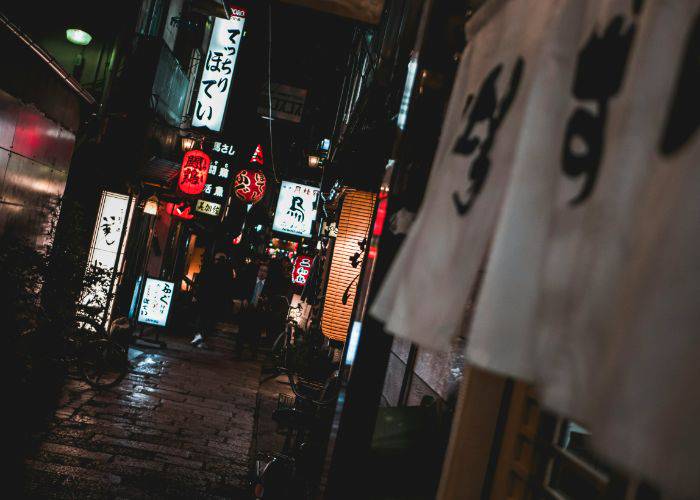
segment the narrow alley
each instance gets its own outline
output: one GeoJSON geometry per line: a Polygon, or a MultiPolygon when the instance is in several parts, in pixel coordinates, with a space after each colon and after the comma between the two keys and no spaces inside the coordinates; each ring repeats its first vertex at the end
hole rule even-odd
{"type": "Polygon", "coordinates": [[[208,350],[192,348],[184,341],[169,342],[166,350],[145,352],[134,360],[134,370],[115,388],[100,392],[95,391],[82,381],[70,380],[54,422],[48,431],[39,439],[27,462],[26,494],[31,497],[92,498],[119,497],[125,498],[172,497],[195,498],[242,498],[247,484],[250,451],[253,441],[254,415],[260,376],[260,363],[251,361],[231,361],[232,353],[224,338],[214,338],[208,350]]]}

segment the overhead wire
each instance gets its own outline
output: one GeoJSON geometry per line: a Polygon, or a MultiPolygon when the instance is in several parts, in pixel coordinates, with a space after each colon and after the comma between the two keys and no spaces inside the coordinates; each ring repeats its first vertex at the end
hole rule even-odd
{"type": "Polygon", "coordinates": [[[276,184],[280,184],[278,178],[275,165],[272,125],[273,116],[272,118],[271,79],[271,58],[272,36],[272,17],[271,13],[272,7],[272,2],[268,2],[268,63],[267,72],[268,94],[268,117],[270,148],[270,153],[273,175],[276,184]]]}

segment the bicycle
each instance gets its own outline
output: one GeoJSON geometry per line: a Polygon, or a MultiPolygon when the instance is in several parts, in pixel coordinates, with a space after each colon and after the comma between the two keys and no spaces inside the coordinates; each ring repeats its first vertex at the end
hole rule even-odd
{"type": "Polygon", "coordinates": [[[74,365],[83,380],[96,389],[104,389],[114,387],[126,376],[129,367],[128,354],[128,344],[120,343],[115,340],[106,332],[101,323],[91,313],[100,313],[101,309],[84,306],[79,306],[76,316],[74,325],[66,334],[65,352],[63,357],[66,362],[74,365]]]}
{"type": "Polygon", "coordinates": [[[313,498],[316,483],[322,464],[323,439],[332,418],[332,410],[340,388],[337,370],[326,380],[325,384],[318,384],[304,379],[289,370],[283,369],[295,397],[279,394],[277,410],[273,413],[273,419],[282,427],[286,429],[286,438],[281,452],[271,455],[265,460],[257,460],[256,465],[256,476],[252,482],[253,492],[256,499],[282,500],[291,499],[299,500],[313,498]]]}
{"type": "Polygon", "coordinates": [[[288,353],[290,346],[294,344],[295,339],[299,326],[296,320],[292,316],[292,311],[301,311],[303,308],[301,302],[292,308],[288,300],[285,296],[280,296],[286,303],[288,309],[287,316],[283,330],[277,336],[273,342],[268,356],[274,366],[265,368],[264,367],[263,372],[270,374],[261,381],[263,383],[282,374],[284,369],[288,367],[288,353]]]}

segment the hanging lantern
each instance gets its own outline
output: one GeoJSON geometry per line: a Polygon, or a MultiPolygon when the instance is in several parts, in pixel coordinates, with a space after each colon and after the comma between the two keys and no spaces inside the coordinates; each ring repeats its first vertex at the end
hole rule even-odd
{"type": "Polygon", "coordinates": [[[191,213],[192,207],[184,201],[179,203],[166,203],[166,212],[172,216],[186,220],[190,220],[194,218],[194,214],[191,213]]]}
{"type": "Polygon", "coordinates": [[[195,195],[201,193],[205,188],[210,162],[209,156],[205,153],[199,150],[191,150],[186,153],[183,158],[178,184],[180,190],[184,193],[190,195],[195,195]]]}
{"type": "Polygon", "coordinates": [[[243,234],[242,233],[240,234],[232,240],[232,244],[235,245],[241,244],[240,243],[242,239],[243,234]]]}
{"type": "Polygon", "coordinates": [[[234,193],[238,199],[247,204],[254,204],[260,201],[264,197],[267,179],[261,170],[252,170],[244,169],[237,173],[234,180],[234,193]]]}

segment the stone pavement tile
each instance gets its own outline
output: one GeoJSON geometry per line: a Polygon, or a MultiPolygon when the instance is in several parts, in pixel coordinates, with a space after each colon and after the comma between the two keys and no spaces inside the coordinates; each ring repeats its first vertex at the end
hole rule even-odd
{"type": "Polygon", "coordinates": [[[136,373],[131,373],[116,387],[108,391],[96,392],[81,382],[71,380],[66,384],[61,408],[48,432],[37,438],[39,445],[27,465],[28,471],[26,489],[30,496],[68,498],[250,498],[248,477],[260,368],[258,363],[232,361],[229,351],[198,350],[169,341],[169,349],[145,354],[133,361],[138,364],[136,373]]]}
{"type": "Polygon", "coordinates": [[[85,459],[96,461],[106,461],[110,459],[112,455],[100,452],[88,450],[81,448],[59,444],[49,442],[45,442],[40,446],[40,451],[52,454],[74,458],[85,459]]]}

